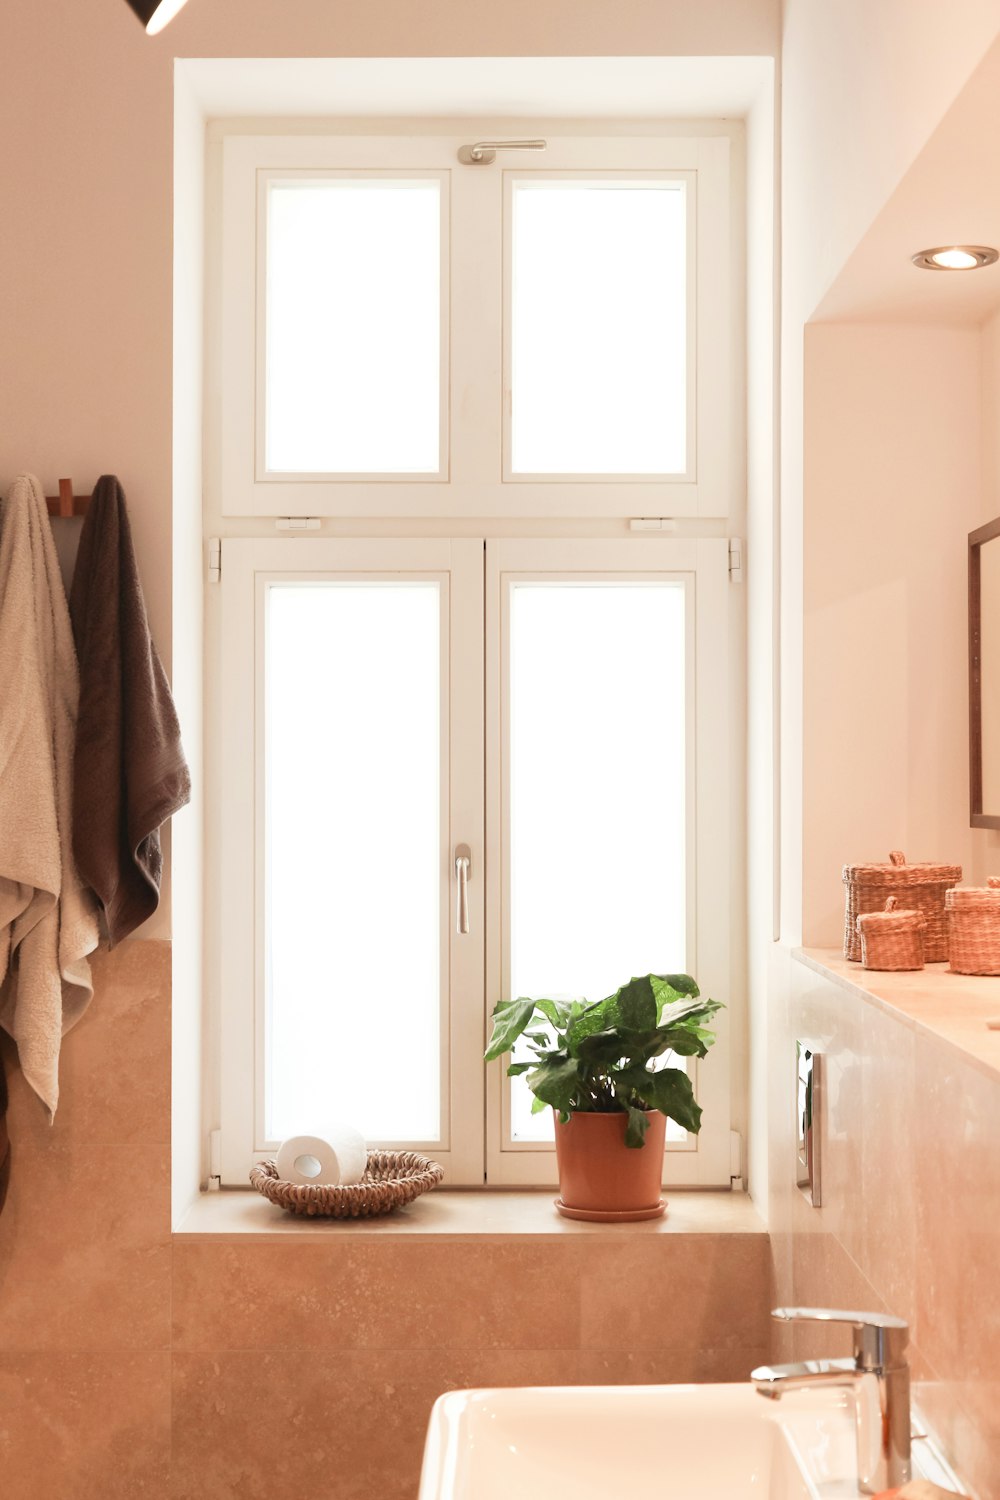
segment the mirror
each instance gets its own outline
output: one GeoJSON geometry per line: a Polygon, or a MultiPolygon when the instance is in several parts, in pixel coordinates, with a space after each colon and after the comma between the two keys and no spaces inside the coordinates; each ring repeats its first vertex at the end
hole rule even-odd
{"type": "Polygon", "coordinates": [[[971,826],[1000,829],[1000,522],[999,518],[969,534],[969,656],[970,678],[970,794],[971,826]]]}

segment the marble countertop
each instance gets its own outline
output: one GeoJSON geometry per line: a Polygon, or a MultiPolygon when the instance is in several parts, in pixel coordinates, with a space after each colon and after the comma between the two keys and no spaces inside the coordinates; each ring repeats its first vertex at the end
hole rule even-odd
{"type": "Polygon", "coordinates": [[[860,964],[846,960],[840,949],[800,948],[793,952],[794,958],[829,979],[860,994],[903,1021],[952,1045],[964,1058],[995,1079],[1000,1079],[1000,1029],[989,1029],[988,1021],[1000,1021],[1000,977],[966,976],[950,972],[946,964],[929,964],[921,971],[886,972],[863,969],[860,964]]]}

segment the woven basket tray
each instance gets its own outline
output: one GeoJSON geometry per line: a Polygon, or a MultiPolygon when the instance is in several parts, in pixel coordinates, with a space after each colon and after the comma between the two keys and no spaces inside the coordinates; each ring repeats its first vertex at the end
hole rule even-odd
{"type": "Polygon", "coordinates": [[[896,894],[909,908],[919,911],[926,921],[924,936],[924,960],[929,963],[945,961],[948,957],[948,940],[945,907],[945,892],[962,878],[962,871],[959,865],[925,863],[907,864],[903,852],[892,851],[889,864],[846,865],[842,876],[846,890],[844,953],[847,959],[857,961],[861,959],[861,942],[856,923],[859,915],[884,910],[887,898],[896,894]]]}
{"type": "Polygon", "coordinates": [[[950,969],[955,972],[972,975],[1000,975],[1000,877],[990,877],[988,887],[949,890],[946,899],[948,923],[950,969]]]}
{"type": "Polygon", "coordinates": [[[360,1183],[346,1186],[316,1185],[299,1186],[279,1180],[274,1161],[265,1160],[251,1169],[250,1180],[253,1187],[277,1206],[299,1215],[340,1218],[371,1217],[386,1214],[437,1186],[443,1179],[443,1167],[417,1153],[369,1151],[365,1176],[360,1183]]]}
{"type": "Polygon", "coordinates": [[[860,914],[856,922],[861,939],[863,967],[870,970],[885,971],[918,970],[924,968],[924,934],[927,921],[919,911],[900,909],[897,897],[891,895],[886,901],[884,911],[860,914]]]}

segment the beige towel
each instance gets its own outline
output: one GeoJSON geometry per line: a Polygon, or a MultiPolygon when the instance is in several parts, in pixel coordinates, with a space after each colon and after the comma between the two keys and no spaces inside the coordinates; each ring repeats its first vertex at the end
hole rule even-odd
{"type": "Polygon", "coordinates": [[[98,946],[97,904],[78,878],[72,855],[72,784],[78,677],[70,620],[42,488],[34,475],[16,478],[0,511],[0,1023],[17,1042],[23,1075],[53,1115],[58,1101],[58,1062],[62,1034],[79,1019],[93,994],[87,955],[98,946]]]}

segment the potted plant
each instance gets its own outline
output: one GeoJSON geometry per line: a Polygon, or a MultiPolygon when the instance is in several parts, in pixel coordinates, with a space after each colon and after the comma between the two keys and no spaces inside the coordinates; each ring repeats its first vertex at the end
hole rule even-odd
{"type": "Polygon", "coordinates": [[[560,1186],[559,1211],[569,1216],[604,1220],[653,1218],[665,1211],[660,1192],[667,1117],[694,1133],[699,1132],[702,1114],[684,1069],[656,1064],[668,1051],[683,1057],[704,1057],[716,1037],[705,1026],[721,1004],[701,997],[697,983],[689,975],[647,975],[632,979],[608,998],[594,1003],[525,998],[499,1002],[493,1013],[493,1032],[485,1056],[488,1061],[512,1051],[521,1039],[534,1057],[515,1056],[508,1067],[508,1076],[523,1075],[534,1096],[532,1112],[553,1107],[560,1186]]]}

